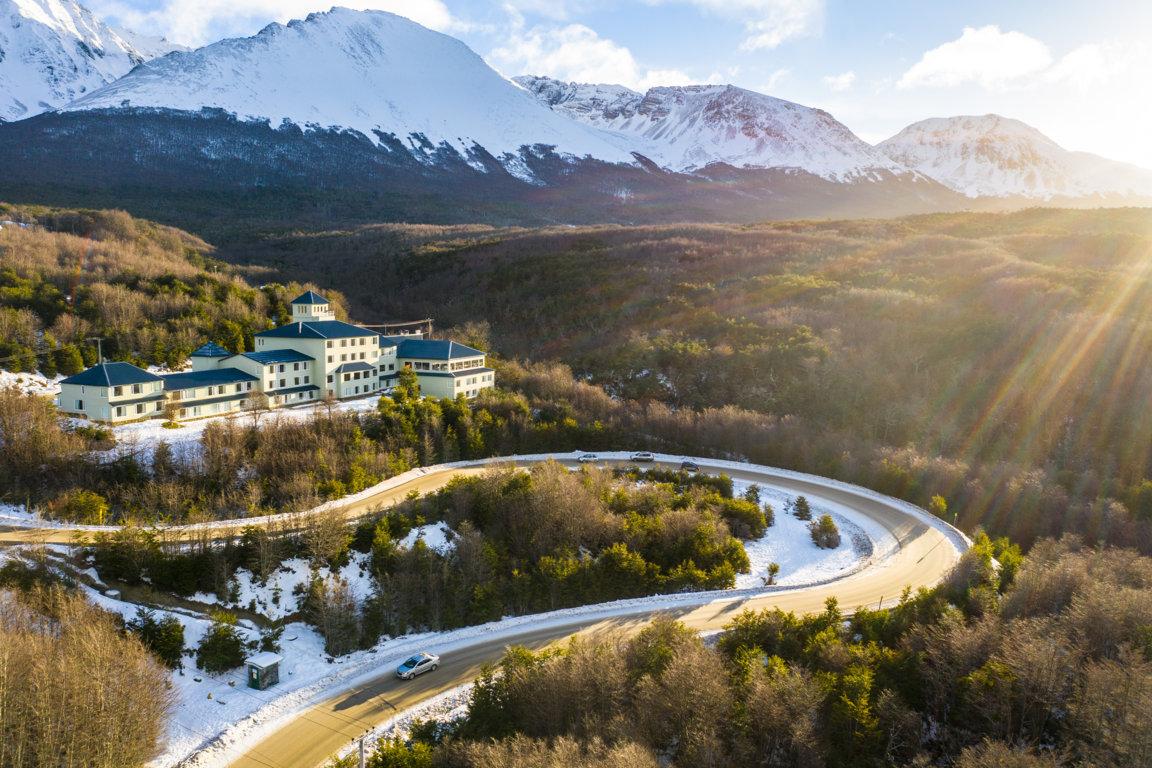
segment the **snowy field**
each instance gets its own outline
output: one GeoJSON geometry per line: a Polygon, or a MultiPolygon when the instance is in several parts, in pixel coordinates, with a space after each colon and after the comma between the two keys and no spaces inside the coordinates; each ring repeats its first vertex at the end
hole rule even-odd
{"type": "MultiPolygon", "coordinates": [[[[751,573],[736,575],[736,589],[765,586],[768,566],[774,562],[781,566],[775,583],[784,587],[823,581],[853,572],[874,559],[874,554],[896,547],[896,540],[881,526],[877,525],[865,516],[822,499],[810,498],[813,520],[826,513],[832,516],[841,534],[841,545],[834,549],[821,549],[812,541],[807,522],[798,519],[784,509],[797,495],[778,488],[759,483],[762,502],[770,503],[775,511],[775,522],[760,539],[744,542],[751,566],[751,573]]],[[[740,498],[751,483],[734,481],[734,495],[740,498]]]]}

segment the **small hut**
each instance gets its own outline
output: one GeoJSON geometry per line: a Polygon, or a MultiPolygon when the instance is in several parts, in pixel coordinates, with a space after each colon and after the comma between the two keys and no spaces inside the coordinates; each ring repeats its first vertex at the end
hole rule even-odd
{"type": "Polygon", "coordinates": [[[280,655],[270,652],[262,652],[247,659],[248,681],[248,686],[253,689],[262,690],[269,688],[279,682],[279,665],[282,660],[280,655]]]}

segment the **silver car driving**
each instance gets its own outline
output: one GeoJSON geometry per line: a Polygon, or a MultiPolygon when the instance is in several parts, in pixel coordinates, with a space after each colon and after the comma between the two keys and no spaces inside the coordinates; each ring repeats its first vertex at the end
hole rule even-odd
{"type": "Polygon", "coordinates": [[[440,661],[440,657],[431,653],[421,652],[410,657],[398,666],[396,672],[397,677],[406,680],[411,680],[416,676],[429,671],[433,671],[437,669],[440,661]]]}

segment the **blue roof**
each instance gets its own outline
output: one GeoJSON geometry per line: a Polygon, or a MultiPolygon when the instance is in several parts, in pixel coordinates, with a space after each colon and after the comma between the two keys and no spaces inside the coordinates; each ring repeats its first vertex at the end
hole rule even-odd
{"type": "Polygon", "coordinates": [[[190,354],[193,357],[226,357],[233,354],[228,350],[214,342],[208,342],[203,345],[190,354]]]}
{"type": "Polygon", "coordinates": [[[159,377],[163,380],[165,391],[180,390],[242,382],[257,381],[257,378],[245,372],[235,368],[222,368],[199,371],[170,374],[159,377]]]}
{"type": "Polygon", "coordinates": [[[336,368],[334,373],[342,373],[366,371],[375,371],[375,366],[361,361],[356,362],[345,363],[336,368]]]}
{"type": "Polygon", "coordinates": [[[397,357],[404,358],[446,360],[481,356],[484,352],[450,340],[416,339],[400,337],[385,337],[397,346],[397,357]]]}
{"type": "Polygon", "coordinates": [[[329,300],[310,290],[299,296],[289,303],[293,305],[300,304],[329,304],[329,300]]]}
{"type": "Polygon", "coordinates": [[[62,384],[82,385],[108,387],[160,381],[161,377],[149,372],[129,363],[122,362],[101,363],[84,371],[62,380],[62,384]]]}
{"type": "Polygon", "coordinates": [[[319,387],[316,385],[303,385],[284,389],[268,390],[267,389],[266,394],[273,395],[286,395],[309,391],[319,391],[319,387]]]}
{"type": "Polygon", "coordinates": [[[418,377],[460,378],[463,378],[479,374],[495,372],[492,368],[481,367],[458,371],[449,372],[437,371],[417,371],[418,377]]]}
{"type": "Polygon", "coordinates": [[[322,339],[368,336],[379,336],[376,332],[341,321],[332,320],[328,321],[314,321],[296,322],[258,333],[255,337],[276,338],[289,338],[322,339]]]}
{"type": "Polygon", "coordinates": [[[263,364],[276,363],[308,362],[312,362],[313,358],[302,353],[296,350],[288,349],[281,350],[272,350],[256,352],[249,352],[243,353],[244,357],[263,364]]]}

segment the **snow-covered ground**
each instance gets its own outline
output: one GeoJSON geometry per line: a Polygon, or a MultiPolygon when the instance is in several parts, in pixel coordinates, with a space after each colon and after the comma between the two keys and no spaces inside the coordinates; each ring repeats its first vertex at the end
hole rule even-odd
{"type": "Polygon", "coordinates": [[[14,386],[24,393],[52,397],[58,395],[60,390],[59,383],[64,377],[58,376],[50,379],[38,373],[16,373],[5,370],[0,370],[0,389],[14,386]]]}
{"type": "MultiPolygon", "coordinates": [[[[258,578],[245,568],[238,569],[234,578],[236,601],[211,593],[196,593],[190,599],[196,602],[241,608],[277,621],[299,612],[312,576],[310,563],[302,558],[292,558],[284,561],[262,585],[258,578]]],[[[371,594],[372,586],[370,563],[370,555],[353,551],[347,564],[334,573],[327,567],[318,568],[317,575],[326,581],[334,575],[345,582],[358,602],[362,602],[371,594]]]]}
{"type": "MultiPolygon", "coordinates": [[[[868,562],[877,550],[886,551],[897,544],[888,532],[862,515],[824,500],[812,501],[813,519],[827,513],[833,517],[841,534],[841,545],[834,549],[821,549],[812,541],[807,522],[798,519],[784,509],[797,496],[793,493],[760,483],[762,502],[770,503],[775,511],[775,524],[768,529],[762,538],[744,543],[751,565],[751,573],[737,575],[736,588],[741,589],[761,586],[766,583],[768,565],[774,562],[781,566],[775,582],[783,587],[820,581],[851,572],[868,562]]],[[[742,496],[750,483],[738,481],[733,483],[735,496],[742,496]]]]}
{"type": "MultiPolygon", "coordinates": [[[[221,420],[235,419],[244,424],[251,424],[254,416],[250,414],[235,414],[182,422],[178,428],[171,429],[164,427],[162,419],[152,419],[112,427],[117,443],[116,447],[107,452],[111,457],[131,454],[148,463],[158,442],[167,442],[177,458],[187,461],[195,461],[199,456],[201,438],[208,425],[221,420]]],[[[260,425],[276,423],[280,421],[297,421],[309,418],[326,407],[322,405],[303,405],[272,410],[258,416],[260,425]]],[[[333,405],[333,412],[352,413],[369,412],[375,410],[379,401],[378,397],[372,396],[360,399],[340,401],[333,405]]]]}
{"type": "Polygon", "coordinates": [[[445,523],[441,522],[413,528],[404,539],[399,542],[399,546],[409,549],[413,547],[418,539],[423,540],[428,548],[440,554],[446,554],[454,549],[455,545],[453,541],[454,533],[445,523]]]}

